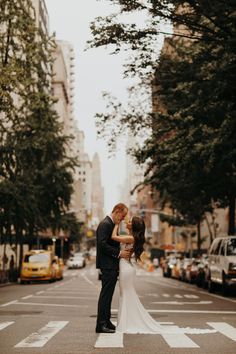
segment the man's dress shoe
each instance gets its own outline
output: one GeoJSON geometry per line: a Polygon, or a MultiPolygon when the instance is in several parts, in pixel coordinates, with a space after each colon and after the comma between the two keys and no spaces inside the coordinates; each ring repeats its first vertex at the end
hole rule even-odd
{"type": "Polygon", "coordinates": [[[107,323],[107,327],[110,329],[116,330],[116,326],[110,321],[107,323]]]}
{"type": "Polygon", "coordinates": [[[100,327],[97,327],[96,329],[96,333],[115,333],[115,330],[108,327],[109,326],[104,325],[100,327]]]}

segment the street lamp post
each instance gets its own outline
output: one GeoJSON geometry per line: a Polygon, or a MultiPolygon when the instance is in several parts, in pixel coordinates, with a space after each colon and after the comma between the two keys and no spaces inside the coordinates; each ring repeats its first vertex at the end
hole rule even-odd
{"type": "Polygon", "coordinates": [[[54,237],[52,238],[53,244],[53,255],[55,255],[55,248],[56,238],[54,237]]]}

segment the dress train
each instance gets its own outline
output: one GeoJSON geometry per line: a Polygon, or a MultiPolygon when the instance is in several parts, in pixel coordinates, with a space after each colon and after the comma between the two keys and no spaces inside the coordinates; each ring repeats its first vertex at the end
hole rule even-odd
{"type": "Polygon", "coordinates": [[[183,328],[175,326],[163,326],[158,323],[152,318],[148,312],[143,306],[139,299],[135,289],[134,283],[136,271],[132,261],[128,261],[122,258],[119,264],[119,279],[120,295],[118,315],[117,331],[119,332],[132,334],[136,333],[145,334],[195,334],[214,333],[217,331],[213,329],[203,329],[193,328],[187,327],[183,328]]]}

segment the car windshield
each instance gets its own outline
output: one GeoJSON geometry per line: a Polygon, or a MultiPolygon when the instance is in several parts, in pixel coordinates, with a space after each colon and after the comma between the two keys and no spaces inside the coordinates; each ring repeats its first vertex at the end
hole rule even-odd
{"type": "Polygon", "coordinates": [[[227,246],[227,256],[235,256],[236,254],[236,239],[230,239],[229,241],[228,239],[227,246]]]}
{"type": "Polygon", "coordinates": [[[32,255],[26,255],[24,259],[24,262],[29,263],[48,263],[50,261],[50,257],[49,254],[34,254],[32,255]]]}

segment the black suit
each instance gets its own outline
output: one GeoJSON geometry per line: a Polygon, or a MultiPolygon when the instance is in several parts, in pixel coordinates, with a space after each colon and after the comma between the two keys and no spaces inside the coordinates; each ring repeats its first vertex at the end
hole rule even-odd
{"type": "Polygon", "coordinates": [[[104,220],[101,221],[97,229],[96,235],[97,245],[97,250],[96,267],[101,270],[102,275],[101,277],[102,283],[102,287],[99,298],[98,304],[97,325],[97,329],[106,324],[109,323],[111,316],[111,304],[114,291],[117,280],[119,268],[119,262],[120,244],[117,242],[111,239],[112,232],[114,228],[114,224],[110,217],[107,216],[104,220]]]}

